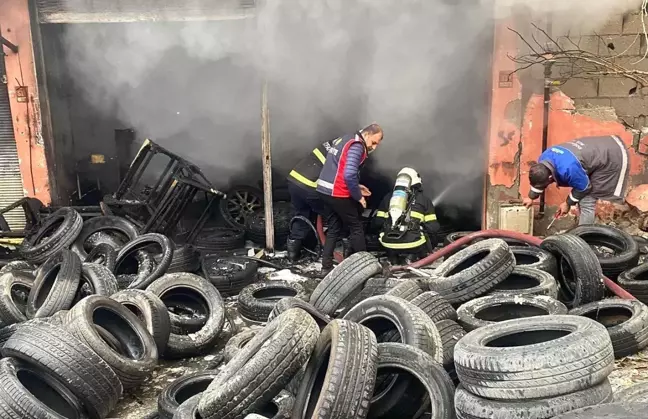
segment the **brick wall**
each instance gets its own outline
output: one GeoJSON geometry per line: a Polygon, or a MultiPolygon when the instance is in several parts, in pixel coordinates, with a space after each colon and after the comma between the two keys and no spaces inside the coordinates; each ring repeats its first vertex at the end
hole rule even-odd
{"type": "MultiPolygon", "coordinates": [[[[597,77],[591,76],[580,76],[569,79],[559,89],[573,99],[577,110],[584,107],[613,107],[621,123],[639,130],[648,128],[648,87],[637,86],[636,82],[627,78],[610,75],[597,77]]],[[[578,48],[604,57],[626,68],[648,72],[648,58],[643,59],[647,47],[642,24],[641,15],[637,13],[612,17],[605,26],[594,30],[570,31],[570,35],[558,37],[558,41],[562,48],[578,48]]],[[[569,71],[564,69],[553,72],[556,77],[564,76],[569,71]]],[[[644,19],[648,26],[648,15],[644,19]]]]}

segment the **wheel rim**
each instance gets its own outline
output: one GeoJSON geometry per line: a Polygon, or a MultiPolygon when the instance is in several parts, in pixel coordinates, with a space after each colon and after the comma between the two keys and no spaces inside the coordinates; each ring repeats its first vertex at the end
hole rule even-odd
{"type": "Polygon", "coordinates": [[[261,203],[258,197],[245,191],[236,191],[232,197],[228,200],[227,209],[232,218],[238,223],[243,224],[248,216],[256,211],[256,210],[261,208],[261,203]]]}

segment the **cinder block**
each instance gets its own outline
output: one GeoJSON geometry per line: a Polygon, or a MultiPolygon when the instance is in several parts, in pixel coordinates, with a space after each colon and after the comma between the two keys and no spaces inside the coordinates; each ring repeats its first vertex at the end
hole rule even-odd
{"type": "Polygon", "coordinates": [[[564,36],[557,39],[557,42],[563,50],[573,50],[578,49],[595,54],[599,53],[599,47],[606,47],[600,40],[600,38],[595,36],[583,36],[579,37],[573,36],[564,36]]]}
{"type": "Polygon", "coordinates": [[[648,101],[640,97],[633,97],[629,98],[617,99],[612,99],[612,106],[616,109],[618,116],[625,116],[636,117],[642,115],[648,115],[648,101]]]}
{"type": "Polygon", "coordinates": [[[576,108],[589,107],[611,107],[613,101],[609,98],[585,98],[581,99],[574,99],[574,103],[576,108]]]}
{"type": "Polygon", "coordinates": [[[572,78],[567,80],[564,84],[560,86],[561,91],[573,99],[576,98],[583,98],[594,97],[598,96],[598,79],[572,78]]]}
{"type": "Polygon", "coordinates": [[[622,33],[623,29],[623,15],[615,15],[610,18],[604,25],[589,30],[589,34],[608,35],[617,35],[622,33]]]}
{"type": "Polygon", "coordinates": [[[635,35],[615,36],[608,35],[599,37],[600,42],[599,53],[602,57],[624,55],[631,56],[637,56],[642,54],[644,50],[641,40],[635,35]]]}
{"type": "Polygon", "coordinates": [[[631,70],[635,70],[644,71],[648,72],[648,58],[642,59],[642,56],[636,56],[634,57],[622,57],[616,58],[611,61],[620,66],[626,69],[631,70]]]}
{"type": "Polygon", "coordinates": [[[627,78],[607,77],[603,77],[599,82],[599,90],[598,95],[602,97],[609,97],[613,98],[620,97],[630,97],[630,90],[637,87],[637,83],[634,81],[627,78]]]}
{"type": "MultiPolygon", "coordinates": [[[[642,23],[641,14],[638,13],[629,14],[624,16],[623,23],[623,34],[638,34],[643,33],[643,27],[642,23]]],[[[648,29],[648,16],[645,16],[644,19],[648,29]]]]}

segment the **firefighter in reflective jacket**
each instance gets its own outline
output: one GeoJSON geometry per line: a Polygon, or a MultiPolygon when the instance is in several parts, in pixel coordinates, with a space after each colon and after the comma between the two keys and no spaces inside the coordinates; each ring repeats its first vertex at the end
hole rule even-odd
{"type": "Polygon", "coordinates": [[[388,195],[381,204],[374,220],[378,223],[382,222],[383,225],[379,240],[383,247],[387,249],[391,261],[395,263],[398,255],[403,253],[409,259],[415,259],[423,256],[431,252],[437,244],[436,234],[440,229],[432,202],[423,192],[421,178],[417,171],[411,168],[404,168],[399,172],[392,195],[388,195]]]}
{"type": "MultiPolygon", "coordinates": [[[[322,202],[320,194],[316,191],[317,181],[325,161],[328,151],[338,139],[326,142],[313,149],[304,159],[300,160],[289,174],[288,179],[288,189],[291,199],[291,203],[295,214],[314,221],[314,215],[321,215],[325,220],[332,210],[322,202]]],[[[298,221],[293,223],[287,243],[288,258],[295,263],[300,257],[303,242],[311,231],[309,226],[304,222],[298,221]]]]}

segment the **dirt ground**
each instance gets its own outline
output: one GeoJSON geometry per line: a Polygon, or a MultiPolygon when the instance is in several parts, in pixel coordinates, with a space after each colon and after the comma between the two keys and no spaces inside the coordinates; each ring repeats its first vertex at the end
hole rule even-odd
{"type": "MultiPolygon", "coordinates": [[[[157,411],[157,397],[164,387],[183,375],[206,370],[219,369],[223,363],[223,352],[225,344],[232,335],[256,325],[242,319],[236,311],[236,298],[230,298],[226,300],[227,319],[220,343],[208,354],[197,357],[170,361],[162,360],[151,378],[140,387],[125,393],[117,408],[109,417],[116,419],[135,419],[154,418],[157,411]]],[[[648,381],[648,349],[639,354],[616,361],[616,369],[609,377],[615,392],[623,388],[636,384],[648,381]]],[[[270,268],[259,268],[259,280],[280,280],[301,282],[307,289],[312,290],[316,285],[316,281],[308,277],[310,273],[320,268],[318,263],[314,263],[297,267],[302,272],[296,273],[286,269],[280,271],[270,268]]],[[[273,261],[281,263],[281,254],[273,261]]]]}

